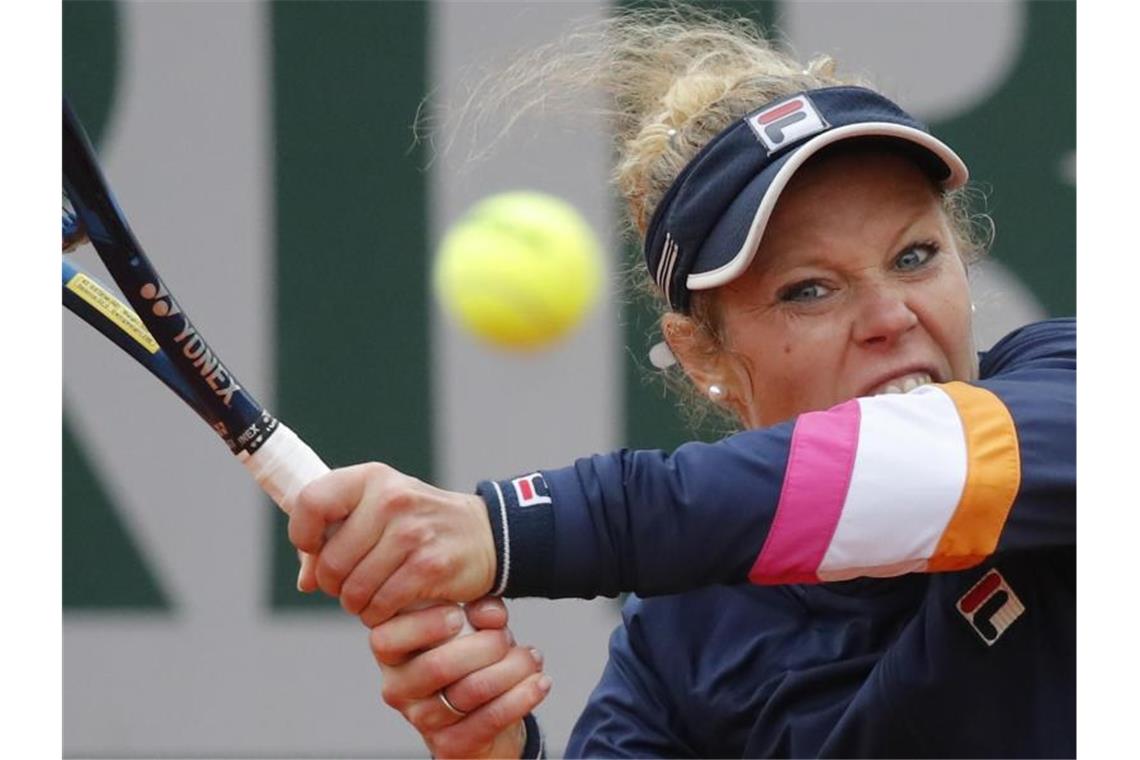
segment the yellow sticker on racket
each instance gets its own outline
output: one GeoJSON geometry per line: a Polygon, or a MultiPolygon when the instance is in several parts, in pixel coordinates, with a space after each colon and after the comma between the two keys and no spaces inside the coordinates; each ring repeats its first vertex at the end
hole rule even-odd
{"type": "Polygon", "coordinates": [[[93,280],[82,273],[78,273],[68,281],[66,287],[111,321],[153,355],[161,349],[133,310],[93,280]]]}

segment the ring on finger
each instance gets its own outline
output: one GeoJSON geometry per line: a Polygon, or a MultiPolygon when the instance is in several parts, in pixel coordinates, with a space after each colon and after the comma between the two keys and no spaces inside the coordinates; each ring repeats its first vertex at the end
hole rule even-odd
{"type": "Polygon", "coordinates": [[[444,690],[442,689],[436,693],[439,700],[449,712],[461,718],[465,717],[470,713],[459,709],[452,704],[447,697],[444,690]]]}

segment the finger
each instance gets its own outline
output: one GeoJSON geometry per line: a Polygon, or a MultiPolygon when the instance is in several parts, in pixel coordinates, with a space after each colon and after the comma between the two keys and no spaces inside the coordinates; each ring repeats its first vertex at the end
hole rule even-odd
{"type": "Polygon", "coordinates": [[[290,540],[298,549],[314,554],[319,553],[324,543],[324,534],[327,526],[344,520],[362,499],[369,478],[385,478],[392,469],[378,463],[367,463],[333,470],[305,486],[296,496],[290,516],[288,532],[290,540]]]}
{"type": "MultiPolygon", "coordinates": [[[[405,559],[407,554],[405,549],[396,545],[392,539],[382,535],[370,550],[358,563],[344,580],[340,592],[342,607],[351,614],[358,615],[368,606],[378,591],[405,559]]],[[[391,616],[371,615],[362,619],[368,627],[374,627],[391,616]]],[[[405,609],[397,606],[396,610],[405,609]]]]}
{"type": "MultiPolygon", "coordinates": [[[[399,563],[372,597],[367,607],[361,612],[360,617],[371,628],[390,618],[401,610],[416,606],[423,601],[468,601],[461,599],[433,598],[432,589],[438,587],[445,579],[447,572],[446,565],[431,555],[422,552],[417,555],[406,554],[399,559],[399,563]]],[[[392,563],[392,557],[384,549],[386,562],[392,563]]],[[[381,540],[384,544],[387,534],[381,540]]],[[[377,551],[382,550],[378,544],[377,551]]]]}
{"type": "Polygon", "coordinates": [[[470,603],[466,607],[467,617],[473,628],[477,629],[498,628],[506,627],[508,620],[508,612],[504,601],[497,597],[485,597],[470,603]]]}
{"type": "Polygon", "coordinates": [[[500,630],[488,630],[462,636],[416,656],[403,665],[388,671],[384,684],[385,700],[391,697],[397,701],[407,701],[429,697],[458,680],[505,657],[510,649],[510,642],[505,632],[500,630]]]}
{"type": "Polygon", "coordinates": [[[402,664],[417,653],[449,639],[461,630],[463,623],[463,613],[459,605],[442,605],[401,613],[385,623],[372,629],[369,638],[370,647],[377,662],[383,665],[394,666],[402,664]]]}
{"type": "MultiPolygon", "coordinates": [[[[352,511],[330,536],[326,533],[325,543],[320,553],[316,567],[316,575],[319,586],[325,593],[335,597],[340,596],[345,582],[359,564],[379,543],[386,520],[376,489],[366,484],[360,506],[352,511]]],[[[353,590],[353,597],[358,598],[367,591],[355,609],[345,608],[354,615],[364,606],[386,576],[374,578],[363,576],[357,580],[353,590]]]]}
{"type": "Polygon", "coordinates": [[[520,721],[546,697],[552,685],[551,679],[545,673],[536,673],[503,695],[477,710],[455,724],[444,728],[434,733],[431,741],[433,754],[438,757],[467,757],[490,745],[498,734],[520,721]]]}
{"type": "Polygon", "coordinates": [[[302,552],[298,552],[300,566],[297,583],[298,590],[304,593],[310,593],[317,590],[318,586],[316,578],[316,559],[314,555],[302,552]]]}
{"type": "Polygon", "coordinates": [[[439,691],[430,697],[412,702],[403,709],[404,717],[422,734],[427,734],[452,725],[464,719],[465,716],[447,708],[438,697],[439,691]]]}
{"type": "Polygon", "coordinates": [[[527,678],[540,670],[543,659],[537,649],[530,647],[513,647],[504,658],[486,667],[473,672],[445,688],[446,697],[456,709],[468,713],[472,713],[484,705],[504,694],[527,678]]]}

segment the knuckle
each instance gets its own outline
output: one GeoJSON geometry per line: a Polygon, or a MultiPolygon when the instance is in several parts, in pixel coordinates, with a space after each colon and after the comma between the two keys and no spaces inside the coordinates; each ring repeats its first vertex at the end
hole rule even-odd
{"type": "Polygon", "coordinates": [[[383,618],[378,613],[373,606],[369,606],[359,613],[359,617],[364,625],[370,628],[375,628],[383,622],[383,618]]]}
{"type": "Polygon", "coordinates": [[[389,637],[385,636],[380,627],[372,629],[369,636],[371,650],[378,660],[386,665],[394,665],[398,664],[400,658],[398,653],[391,646],[389,637]]]}
{"type": "Polygon", "coordinates": [[[370,600],[371,596],[369,589],[363,580],[351,577],[344,582],[341,591],[341,603],[343,608],[351,614],[355,614],[364,609],[370,600]]]}
{"type": "Polygon", "coordinates": [[[389,605],[380,591],[372,597],[370,602],[363,612],[360,613],[361,620],[369,627],[375,627],[385,623],[395,614],[396,610],[389,610],[389,605]]]}
{"type": "Polygon", "coordinates": [[[290,542],[296,547],[304,551],[310,551],[315,548],[311,544],[312,542],[307,538],[303,517],[297,511],[289,519],[287,531],[290,542]]]}
{"type": "Polygon", "coordinates": [[[512,717],[503,704],[493,702],[484,708],[484,718],[487,724],[493,727],[494,732],[497,733],[508,726],[512,721],[512,717]]]}
{"type": "Polygon", "coordinates": [[[431,580],[441,579],[447,576],[450,562],[438,552],[422,551],[413,555],[409,563],[409,569],[419,578],[431,580]]]}
{"type": "Polygon", "coordinates": [[[397,522],[389,525],[393,540],[399,550],[407,553],[419,547],[422,539],[422,531],[418,529],[415,525],[411,525],[406,522],[397,522]]]}
{"type": "Polygon", "coordinates": [[[410,706],[405,710],[404,715],[405,719],[418,731],[423,734],[436,730],[441,727],[439,718],[437,712],[430,708],[427,702],[421,701],[421,702],[410,706]]]}
{"type": "Polygon", "coordinates": [[[409,495],[399,482],[390,482],[386,483],[381,495],[383,502],[388,509],[395,512],[401,511],[408,506],[409,499],[409,495]]]}
{"type": "Polygon", "coordinates": [[[390,680],[386,680],[381,687],[381,696],[385,704],[402,712],[404,705],[404,700],[398,689],[390,680]]]}
{"type": "Polygon", "coordinates": [[[339,598],[339,603],[342,609],[349,615],[356,615],[360,608],[358,603],[352,598],[345,593],[343,586],[342,586],[339,598]]]}
{"type": "Polygon", "coordinates": [[[366,612],[369,616],[369,619],[374,620],[373,626],[387,622],[399,609],[391,609],[392,605],[389,599],[390,594],[386,590],[382,588],[375,593],[366,608],[366,612]]]}
{"type": "Polygon", "coordinates": [[[328,579],[334,579],[341,580],[347,573],[347,569],[345,559],[337,555],[333,552],[325,551],[319,555],[316,568],[319,576],[328,579]]]}
{"type": "Polygon", "coordinates": [[[318,503],[316,499],[317,490],[312,487],[312,484],[308,484],[301,489],[297,494],[294,501],[293,512],[293,516],[306,515],[315,511],[318,509],[318,503]]]}
{"type": "Polygon", "coordinates": [[[458,692],[462,695],[460,699],[463,704],[482,705],[489,701],[496,696],[494,682],[488,677],[479,673],[469,675],[460,685],[457,685],[451,692],[458,692]]]}
{"type": "Polygon", "coordinates": [[[394,471],[391,467],[381,462],[371,461],[361,465],[366,480],[383,482],[388,480],[390,476],[394,471]]]}
{"type": "Polygon", "coordinates": [[[422,668],[427,680],[431,683],[436,684],[444,684],[448,682],[451,676],[449,664],[446,659],[434,651],[424,654],[422,661],[422,668]]]}
{"type": "Polygon", "coordinates": [[[383,490],[383,500],[387,508],[393,512],[406,512],[412,510],[419,501],[416,489],[417,480],[398,472],[388,479],[383,490]]]}
{"type": "Polygon", "coordinates": [[[466,754],[466,746],[453,735],[453,732],[445,731],[441,731],[433,735],[430,748],[434,757],[445,758],[462,756],[466,754]]]}
{"type": "MultiPolygon", "coordinates": [[[[430,546],[437,537],[437,532],[433,526],[423,521],[417,521],[414,526],[412,532],[412,536],[420,546],[430,546]]],[[[427,553],[424,557],[430,560],[432,557],[432,553],[427,553]]]]}

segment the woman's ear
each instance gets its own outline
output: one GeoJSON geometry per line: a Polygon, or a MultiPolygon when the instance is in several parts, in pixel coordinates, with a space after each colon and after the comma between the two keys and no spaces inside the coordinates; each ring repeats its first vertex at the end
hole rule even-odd
{"type": "Polygon", "coordinates": [[[671,312],[663,316],[661,324],[662,332],[671,351],[700,395],[729,410],[746,426],[753,426],[757,423],[751,390],[751,379],[746,367],[712,335],[691,318],[681,314],[671,312]]]}
{"type": "Polygon", "coordinates": [[[727,378],[724,373],[722,353],[714,342],[714,337],[709,335],[691,317],[671,311],[662,317],[661,327],[663,335],[672,353],[691,381],[702,395],[707,395],[710,386],[716,385],[724,389],[727,378]]]}

